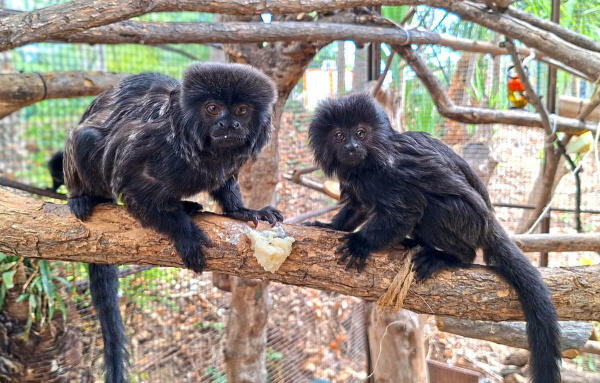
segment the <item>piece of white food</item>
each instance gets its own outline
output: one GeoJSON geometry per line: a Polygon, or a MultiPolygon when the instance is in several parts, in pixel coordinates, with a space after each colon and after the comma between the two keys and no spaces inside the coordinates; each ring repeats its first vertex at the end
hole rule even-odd
{"type": "Polygon", "coordinates": [[[258,262],[265,270],[273,273],[277,271],[281,265],[289,255],[291,253],[292,245],[295,240],[292,236],[286,236],[281,227],[279,227],[274,230],[268,230],[261,232],[253,229],[249,229],[247,234],[251,242],[251,247],[254,251],[254,255],[258,262]]]}

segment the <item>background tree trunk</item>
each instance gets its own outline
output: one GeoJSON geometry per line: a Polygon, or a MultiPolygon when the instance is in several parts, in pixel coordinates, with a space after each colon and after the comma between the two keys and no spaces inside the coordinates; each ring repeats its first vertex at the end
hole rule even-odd
{"type": "Polygon", "coordinates": [[[345,93],[345,51],[344,47],[345,41],[337,41],[337,48],[338,48],[336,64],[337,68],[337,95],[341,95],[345,93]]]}
{"type": "Polygon", "coordinates": [[[370,365],[373,370],[375,383],[423,383],[428,381],[425,345],[423,333],[423,317],[408,310],[401,310],[395,313],[378,309],[374,304],[370,304],[371,308],[368,325],[368,335],[370,355],[370,365]]]}
{"type": "MultiPolygon", "coordinates": [[[[276,42],[265,44],[228,44],[223,47],[230,61],[250,64],[267,74],[276,84],[278,99],[274,106],[272,123],[273,129],[270,142],[259,155],[256,161],[247,164],[241,172],[239,180],[246,205],[252,208],[261,208],[266,205],[273,205],[276,185],[278,181],[278,136],[282,111],[288,97],[321,45],[303,42],[291,43],[276,42]]],[[[267,382],[266,357],[266,328],[269,306],[268,282],[244,279],[235,277],[232,286],[232,306],[227,328],[226,360],[228,381],[244,383],[267,382]]]]}

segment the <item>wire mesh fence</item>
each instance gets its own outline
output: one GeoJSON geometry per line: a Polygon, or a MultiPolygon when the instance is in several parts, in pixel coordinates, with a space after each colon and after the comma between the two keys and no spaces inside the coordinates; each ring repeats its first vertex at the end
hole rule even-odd
{"type": "MultiPolygon", "coordinates": [[[[197,276],[188,271],[168,268],[156,268],[121,279],[122,305],[131,347],[133,382],[226,382],[223,351],[230,295],[212,286],[210,275],[197,276]]],[[[437,113],[433,101],[414,73],[396,57],[384,83],[381,101],[399,129],[427,131],[443,140],[468,159],[487,182],[493,202],[500,203],[495,212],[503,225],[513,232],[517,228],[542,163],[544,136],[542,129],[497,125],[469,125],[446,120],[437,113]]],[[[363,382],[367,374],[367,347],[364,305],[359,300],[308,289],[271,284],[272,308],[269,316],[267,362],[270,382],[363,382]]],[[[101,71],[127,73],[154,71],[180,78],[184,68],[195,60],[209,60],[211,47],[196,45],[140,46],[136,45],[94,45],[39,43],[0,53],[0,73],[67,71],[101,71]]],[[[283,115],[280,136],[280,173],[313,165],[308,149],[308,124],[315,106],[322,98],[364,89],[366,47],[358,50],[352,42],[330,45],[320,51],[288,99],[283,115]],[[344,58],[344,75],[338,75],[340,55],[344,58]]],[[[75,127],[92,97],[40,101],[0,120],[0,175],[42,187],[49,187],[52,182],[44,164],[56,150],[61,150],[66,132],[75,127]]],[[[455,53],[445,48],[421,47],[421,51],[455,104],[509,108],[510,104],[506,87],[509,58],[455,53]]],[[[77,309],[76,320],[82,335],[83,356],[78,372],[90,381],[100,381],[102,342],[87,295],[83,292],[72,299],[77,309]]],[[[336,202],[321,193],[281,179],[276,190],[277,206],[290,217],[336,202]]],[[[583,232],[597,231],[600,225],[600,215],[592,213],[600,204],[600,177],[592,156],[586,156],[582,178],[582,209],[590,211],[582,214],[583,232]]],[[[574,180],[567,169],[556,191],[553,206],[574,210],[574,180]]],[[[559,94],[580,97],[591,94],[591,84],[563,75],[559,80],[559,94]]],[[[563,254],[551,255],[551,264],[599,263],[600,257],[595,253],[563,254]]],[[[573,232],[574,220],[572,211],[553,211],[550,232],[573,232]]],[[[208,21],[211,15],[185,13],[146,15],[145,20],[164,21],[208,21]]],[[[5,1],[4,7],[26,10],[59,3],[63,1],[5,1]]],[[[546,66],[532,65],[530,69],[532,79],[539,93],[545,95],[546,66]]],[[[79,265],[62,270],[74,280],[86,279],[84,268],[79,265]]],[[[309,176],[323,181],[323,174],[318,171],[309,176]]],[[[381,65],[383,70],[387,54],[384,45],[381,65]]],[[[423,14],[416,26],[429,16],[423,14]]]]}

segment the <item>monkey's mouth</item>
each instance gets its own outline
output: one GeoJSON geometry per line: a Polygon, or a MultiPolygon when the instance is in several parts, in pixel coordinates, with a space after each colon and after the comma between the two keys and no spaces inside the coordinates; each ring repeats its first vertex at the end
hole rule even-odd
{"type": "Polygon", "coordinates": [[[364,161],[365,157],[366,156],[361,153],[357,152],[352,153],[348,152],[343,152],[338,157],[338,159],[341,163],[352,166],[358,165],[364,161]]]}
{"type": "Polygon", "coordinates": [[[228,134],[223,134],[225,135],[211,136],[211,140],[212,144],[216,147],[223,148],[229,148],[236,147],[244,145],[246,138],[243,136],[232,134],[234,135],[228,134]]]}

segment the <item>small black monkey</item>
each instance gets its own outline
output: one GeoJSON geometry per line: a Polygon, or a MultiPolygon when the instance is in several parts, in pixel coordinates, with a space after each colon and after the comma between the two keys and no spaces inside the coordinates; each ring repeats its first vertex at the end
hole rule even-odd
{"type": "Polygon", "coordinates": [[[343,206],[330,224],[313,221],[312,225],[350,232],[344,236],[344,243],[337,251],[342,254],[340,261],[348,261],[347,267],[355,266],[361,271],[370,253],[396,242],[422,246],[413,259],[417,279],[425,280],[438,270],[455,267],[465,267],[474,261],[477,249],[482,249],[485,261],[517,291],[527,322],[533,381],[537,383],[555,383],[560,381],[559,327],[555,310],[550,298],[550,293],[537,270],[525,257],[511,240],[495,218],[487,190],[470,166],[459,156],[440,141],[423,132],[398,133],[393,130],[385,113],[369,95],[358,94],[324,102],[317,109],[309,129],[310,145],[314,151],[315,159],[327,175],[339,177],[343,206]],[[353,232],[361,224],[360,230],[353,232]]]}
{"type": "MultiPolygon", "coordinates": [[[[259,210],[251,210],[244,207],[237,179],[240,169],[245,162],[258,154],[270,137],[272,107],[276,98],[275,85],[266,75],[248,65],[196,63],[187,69],[182,82],[160,74],[148,73],[130,76],[97,97],[84,114],[78,126],[67,136],[64,155],[64,180],[69,193],[68,206],[79,219],[86,219],[97,204],[121,199],[130,213],[143,224],[169,236],[186,266],[199,273],[206,267],[201,247],[209,245],[209,238],[194,224],[189,215],[201,209],[200,205],[180,199],[206,190],[222,207],[224,214],[238,219],[252,221],[265,220],[273,224],[284,219],[279,211],[269,206],[259,210]]],[[[127,382],[127,361],[126,340],[118,305],[118,280],[115,266],[89,264],[91,294],[102,328],[107,383],[127,382]]]]}
{"type": "Polygon", "coordinates": [[[50,172],[51,178],[52,176],[53,185],[51,189],[55,192],[60,188],[60,186],[64,184],[63,165],[63,156],[64,158],[63,152],[56,152],[51,158],[48,162],[47,165],[50,172]]]}

